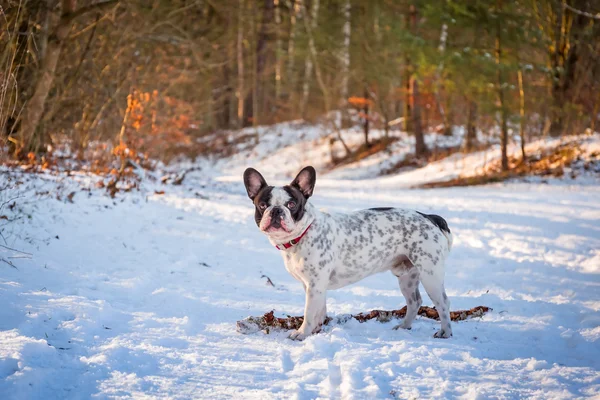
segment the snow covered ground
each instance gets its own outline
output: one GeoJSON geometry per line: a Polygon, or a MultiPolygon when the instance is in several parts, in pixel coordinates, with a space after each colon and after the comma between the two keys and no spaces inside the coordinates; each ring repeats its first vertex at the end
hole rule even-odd
{"type": "MultiPolygon", "coordinates": [[[[144,183],[141,190],[109,199],[90,176],[23,175],[17,179],[24,183],[3,196],[20,195],[15,209],[2,208],[0,215],[23,217],[3,227],[6,241],[0,244],[32,254],[31,260],[8,248],[0,248],[0,257],[12,261],[18,269],[0,262],[0,399],[175,398],[356,398],[573,398],[600,397],[600,185],[567,180],[548,183],[510,183],[478,187],[426,190],[405,189],[420,178],[413,175],[344,181],[333,175],[318,181],[313,203],[330,211],[341,212],[376,206],[408,207],[445,216],[456,238],[447,265],[446,287],[454,310],[486,305],[495,309],[484,317],[453,324],[454,338],[444,340],[432,338],[438,322],[418,317],[411,331],[392,331],[393,323],[351,321],[300,342],[289,341],[284,333],[242,335],[236,332],[236,321],[274,309],[278,315],[302,315],[304,299],[301,285],[286,273],[279,253],[255,227],[251,205],[236,169],[242,159],[189,173],[182,186],[144,183]],[[75,191],[71,204],[66,195],[75,191]],[[268,276],[276,287],[265,284],[268,276]]],[[[374,309],[397,309],[404,305],[396,279],[388,272],[328,294],[328,314],[354,313],[374,309]]],[[[0,179],[8,179],[7,171],[0,171],[0,179]]],[[[246,163],[261,164],[248,156],[246,163]]]]}

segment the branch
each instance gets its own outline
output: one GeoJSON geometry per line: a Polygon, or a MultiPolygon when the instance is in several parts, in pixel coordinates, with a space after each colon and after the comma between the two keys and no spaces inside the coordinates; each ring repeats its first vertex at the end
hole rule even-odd
{"type": "Polygon", "coordinates": [[[22,195],[18,195],[14,197],[6,201],[5,201],[1,204],[0,205],[0,211],[6,205],[15,200],[23,197],[22,195]]]}
{"type": "MultiPolygon", "coordinates": [[[[237,322],[237,330],[239,333],[246,334],[257,332],[262,330],[269,334],[272,329],[273,331],[298,329],[303,323],[303,317],[299,316],[283,318],[278,318],[274,316],[274,310],[259,317],[248,317],[245,319],[237,322]]],[[[392,319],[403,318],[406,314],[407,308],[406,306],[401,309],[389,311],[381,310],[373,310],[367,313],[362,313],[353,315],[347,314],[337,316],[333,318],[327,317],[324,322],[324,325],[343,324],[354,318],[361,323],[373,319],[383,323],[388,322],[392,319]]],[[[450,311],[450,317],[452,321],[460,321],[476,317],[480,317],[493,309],[483,306],[479,306],[468,310],[450,311]]],[[[439,314],[434,308],[423,306],[419,309],[418,314],[424,317],[436,320],[439,320],[439,314]]]]}
{"type": "Polygon", "coordinates": [[[0,261],[5,263],[16,269],[18,269],[13,263],[3,258],[0,258],[0,261]]]}
{"type": "Polygon", "coordinates": [[[100,2],[81,7],[77,10],[73,12],[63,14],[62,19],[64,23],[69,23],[83,15],[94,12],[100,12],[107,8],[108,8],[119,3],[119,0],[109,0],[100,2]]]}
{"type": "Polygon", "coordinates": [[[0,244],[0,247],[13,251],[19,253],[29,256],[33,256],[32,255],[31,253],[24,252],[7,246],[3,245],[0,244]]]}
{"type": "Polygon", "coordinates": [[[599,20],[600,20],[600,12],[595,14],[579,10],[565,3],[563,3],[563,8],[567,9],[576,14],[584,16],[588,18],[599,20]]]}

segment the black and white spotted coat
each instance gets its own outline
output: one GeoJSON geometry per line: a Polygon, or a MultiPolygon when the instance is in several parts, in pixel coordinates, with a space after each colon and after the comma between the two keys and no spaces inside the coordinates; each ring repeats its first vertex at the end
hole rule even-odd
{"type": "MultiPolygon", "coordinates": [[[[362,210],[349,214],[329,214],[317,210],[308,202],[303,220],[297,222],[297,231],[302,232],[311,224],[306,234],[297,245],[281,251],[287,271],[303,284],[306,290],[305,324],[293,336],[301,339],[319,327],[325,317],[326,310],[325,299],[326,291],[343,287],[359,281],[367,276],[388,270],[397,276],[408,307],[407,315],[400,327],[409,329],[422,302],[418,287],[420,281],[441,315],[442,329],[435,335],[448,338],[451,334],[449,311],[449,302],[444,289],[444,262],[451,248],[452,236],[450,232],[443,231],[428,217],[415,211],[395,208],[362,210]]],[[[273,245],[280,244],[272,240],[273,245]]]]}
{"type": "Polygon", "coordinates": [[[305,167],[290,185],[282,187],[269,186],[259,172],[250,168],[244,173],[244,182],[249,195],[256,207],[255,219],[258,226],[267,236],[273,245],[279,248],[305,233],[301,240],[290,247],[281,251],[286,268],[291,275],[303,284],[306,294],[304,321],[301,327],[289,336],[293,339],[302,339],[319,330],[326,316],[326,290],[337,289],[356,282],[368,276],[389,270],[398,278],[400,289],[407,302],[407,313],[402,323],[395,328],[409,329],[422,303],[419,287],[421,283],[440,314],[441,329],[433,336],[445,338],[452,336],[449,311],[449,301],[444,288],[445,260],[452,246],[452,235],[445,220],[437,215],[429,215],[411,210],[395,208],[379,208],[363,210],[347,214],[330,214],[318,210],[308,202],[315,186],[316,174],[312,167],[305,167]]]}

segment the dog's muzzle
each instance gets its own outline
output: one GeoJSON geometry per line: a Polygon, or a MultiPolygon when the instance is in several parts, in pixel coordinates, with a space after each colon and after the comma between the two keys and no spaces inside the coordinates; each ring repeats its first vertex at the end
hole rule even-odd
{"type": "Polygon", "coordinates": [[[275,207],[271,212],[271,218],[270,227],[279,228],[281,228],[281,222],[284,216],[284,213],[282,209],[278,207],[275,207]]]}

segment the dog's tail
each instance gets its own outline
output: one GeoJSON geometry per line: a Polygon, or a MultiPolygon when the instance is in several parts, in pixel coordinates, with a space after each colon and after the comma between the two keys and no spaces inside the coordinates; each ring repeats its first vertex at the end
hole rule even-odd
{"type": "Polygon", "coordinates": [[[417,213],[424,217],[430,221],[440,229],[440,230],[447,239],[448,243],[448,249],[450,252],[453,242],[453,236],[447,223],[446,220],[438,215],[432,214],[425,214],[417,211],[417,213]]]}
{"type": "Polygon", "coordinates": [[[448,243],[448,250],[450,251],[452,247],[453,243],[453,236],[451,232],[450,231],[446,231],[442,230],[442,232],[447,239],[448,243]]]}

